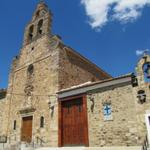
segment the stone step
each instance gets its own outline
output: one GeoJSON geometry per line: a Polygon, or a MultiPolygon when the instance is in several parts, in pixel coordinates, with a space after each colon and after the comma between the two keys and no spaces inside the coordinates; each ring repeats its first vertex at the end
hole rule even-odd
{"type": "MultiPolygon", "coordinates": [[[[15,146],[8,147],[4,146],[6,147],[3,149],[2,145],[0,146],[0,150],[142,150],[141,146],[137,147],[136,146],[132,147],[132,146],[127,147],[121,146],[123,147],[60,147],[62,148],[54,147],[49,147],[37,148],[35,149],[33,148],[29,145],[21,144],[20,148],[15,146]]],[[[150,150],[150,148],[146,149],[149,150],[150,150]]]]}
{"type": "Polygon", "coordinates": [[[10,145],[8,144],[4,144],[0,143],[0,150],[9,150],[10,149],[10,145]]]}
{"type": "Polygon", "coordinates": [[[85,147],[63,147],[59,148],[53,147],[54,148],[50,147],[46,147],[48,148],[39,148],[35,150],[85,150],[85,147]]]}
{"type": "Polygon", "coordinates": [[[54,148],[47,147],[46,149],[46,147],[42,148],[35,149],[38,150],[142,150],[141,147],[141,146],[126,147],[122,146],[123,147],[68,147],[54,148]]]}

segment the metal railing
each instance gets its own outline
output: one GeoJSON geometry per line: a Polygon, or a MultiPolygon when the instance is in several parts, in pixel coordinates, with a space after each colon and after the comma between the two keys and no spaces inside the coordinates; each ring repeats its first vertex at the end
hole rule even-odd
{"type": "Polygon", "coordinates": [[[42,139],[43,138],[38,137],[36,137],[36,143],[40,145],[42,148],[43,144],[47,143],[42,139]]]}
{"type": "Polygon", "coordinates": [[[147,135],[146,135],[143,146],[142,145],[142,150],[148,150],[149,144],[147,135]]]}
{"type": "MultiPolygon", "coordinates": [[[[12,143],[10,136],[9,138],[8,136],[7,141],[3,139],[1,137],[0,139],[1,141],[0,142],[1,146],[0,144],[0,150],[4,150],[5,148],[11,150],[12,149],[21,150],[21,148],[22,142],[16,142],[13,146],[12,143]],[[6,148],[5,145],[5,143],[6,144],[6,148]],[[7,143],[5,142],[9,142],[7,143]]],[[[25,144],[25,147],[31,147],[33,149],[39,148],[44,146],[47,142],[43,140],[43,138],[36,136],[38,137],[34,137],[36,138],[31,142],[28,141],[28,140],[25,142],[22,143],[25,144]]]]}
{"type": "Polygon", "coordinates": [[[0,148],[4,149],[5,145],[7,142],[7,136],[0,136],[0,143],[2,147],[0,148]]]}

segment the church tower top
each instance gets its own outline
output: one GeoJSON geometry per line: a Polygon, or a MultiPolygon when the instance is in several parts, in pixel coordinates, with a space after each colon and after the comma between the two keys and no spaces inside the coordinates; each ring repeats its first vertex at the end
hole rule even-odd
{"type": "Polygon", "coordinates": [[[33,14],[32,18],[28,25],[26,26],[24,36],[24,41],[23,45],[25,46],[25,45],[29,44],[36,39],[37,39],[46,34],[50,34],[51,32],[52,16],[52,14],[45,2],[43,1],[44,0],[40,1],[37,5],[36,9],[33,14]]]}

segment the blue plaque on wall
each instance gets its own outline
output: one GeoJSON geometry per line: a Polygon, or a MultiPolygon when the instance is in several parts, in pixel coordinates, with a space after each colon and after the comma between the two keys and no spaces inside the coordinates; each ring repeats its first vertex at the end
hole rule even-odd
{"type": "Polygon", "coordinates": [[[105,120],[112,120],[112,108],[110,104],[105,104],[103,108],[104,121],[105,120]]]}

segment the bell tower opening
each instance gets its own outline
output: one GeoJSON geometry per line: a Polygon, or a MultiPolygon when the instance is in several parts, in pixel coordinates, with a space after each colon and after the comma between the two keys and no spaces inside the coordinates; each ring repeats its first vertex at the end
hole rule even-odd
{"type": "Polygon", "coordinates": [[[144,88],[146,85],[147,89],[150,89],[150,55],[145,52],[138,62],[136,68],[136,76],[138,84],[139,90],[143,90],[143,86],[144,88]]]}
{"type": "Polygon", "coordinates": [[[150,82],[150,62],[148,62],[143,65],[144,78],[145,82],[150,82]]]}
{"type": "Polygon", "coordinates": [[[29,35],[28,35],[30,42],[33,38],[33,34],[34,26],[32,24],[29,29],[29,35]]]}
{"type": "Polygon", "coordinates": [[[41,35],[43,30],[43,19],[41,19],[38,24],[38,35],[41,35]]]}

